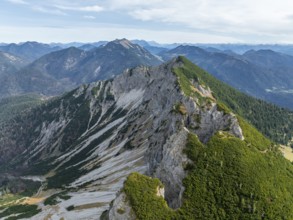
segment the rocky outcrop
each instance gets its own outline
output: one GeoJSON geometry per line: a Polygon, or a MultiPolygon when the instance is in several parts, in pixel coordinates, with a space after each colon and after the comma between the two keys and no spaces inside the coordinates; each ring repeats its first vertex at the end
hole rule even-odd
{"type": "Polygon", "coordinates": [[[120,192],[113,202],[110,207],[109,211],[105,213],[103,218],[100,219],[104,220],[135,220],[136,218],[136,217],[133,211],[125,193],[124,192],[120,192]]]}
{"type": "Polygon", "coordinates": [[[216,104],[212,104],[211,108],[206,111],[201,111],[198,117],[200,117],[198,125],[197,123],[198,128],[195,131],[199,138],[203,143],[206,143],[210,138],[212,136],[218,131],[221,130],[225,130],[229,132],[233,135],[241,139],[244,139],[241,128],[237,120],[236,116],[230,113],[228,114],[222,111],[219,111],[217,106],[216,104]]]}
{"type": "Polygon", "coordinates": [[[171,136],[166,142],[163,146],[162,153],[162,158],[159,165],[156,169],[155,173],[153,175],[161,180],[165,184],[165,188],[164,193],[169,206],[173,208],[180,208],[181,204],[182,193],[184,192],[184,188],[182,182],[187,173],[184,171],[184,167],[188,162],[187,155],[183,154],[183,150],[185,146],[188,133],[188,130],[184,128],[179,132],[171,136]]]}

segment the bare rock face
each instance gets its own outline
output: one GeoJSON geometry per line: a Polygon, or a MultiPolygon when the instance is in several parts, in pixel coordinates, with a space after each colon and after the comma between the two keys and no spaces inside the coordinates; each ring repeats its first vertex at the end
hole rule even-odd
{"type": "Polygon", "coordinates": [[[242,140],[244,140],[244,138],[241,127],[240,128],[239,123],[237,119],[234,114],[231,114],[231,116],[232,116],[230,120],[231,120],[230,123],[230,132],[235,136],[241,139],[242,140]]]}
{"type": "MultiPolygon", "coordinates": [[[[164,66],[164,71],[157,69],[153,72],[148,72],[152,76],[155,74],[156,79],[151,80],[151,85],[147,85],[148,90],[145,91],[144,98],[148,101],[148,106],[143,110],[148,113],[152,119],[152,129],[156,131],[148,138],[148,147],[145,156],[145,161],[147,161],[147,167],[146,174],[160,179],[165,186],[164,194],[169,206],[173,208],[179,208],[181,205],[181,200],[184,189],[182,182],[186,175],[184,167],[189,161],[187,157],[183,152],[189,131],[196,133],[201,141],[205,143],[217,132],[221,130],[227,131],[243,140],[242,131],[235,115],[219,111],[215,102],[210,103],[210,105],[203,108],[198,104],[198,99],[187,97],[179,90],[170,90],[170,85],[176,83],[176,78],[171,71],[172,66],[177,66],[181,64],[176,63],[169,66],[164,66]],[[184,112],[180,113],[173,112],[175,106],[180,103],[184,108],[184,112]],[[164,80],[159,79],[161,74],[165,75],[164,80]]],[[[209,88],[205,88],[195,83],[194,85],[204,97],[213,97],[209,88]]],[[[135,73],[140,80],[141,75],[135,73]]]]}
{"type": "Polygon", "coordinates": [[[198,125],[200,127],[195,130],[195,132],[203,143],[206,143],[217,131],[222,130],[226,130],[235,136],[241,139],[243,139],[244,138],[242,132],[235,115],[229,113],[229,114],[219,111],[216,104],[212,104],[211,108],[209,110],[201,112],[199,116],[200,117],[200,121],[198,125]]]}
{"type": "Polygon", "coordinates": [[[181,199],[184,189],[182,182],[186,175],[184,167],[188,162],[188,158],[183,152],[189,131],[196,133],[201,141],[205,143],[217,132],[221,130],[227,131],[239,138],[243,138],[242,132],[235,116],[219,110],[209,88],[203,86],[193,81],[194,89],[203,97],[209,98],[210,103],[201,103],[197,97],[187,97],[182,91],[178,83],[178,78],[173,72],[173,68],[183,64],[174,59],[169,63],[154,68],[140,67],[127,70],[121,75],[109,81],[102,81],[82,86],[78,89],[40,108],[24,118],[9,125],[10,130],[0,129],[0,163],[13,161],[16,173],[25,168],[28,172],[37,164],[46,161],[43,175],[52,172],[55,176],[49,177],[49,184],[56,184],[55,178],[59,180],[70,171],[74,177],[61,185],[71,191],[69,201],[61,201],[58,205],[59,209],[47,207],[39,214],[33,218],[42,219],[49,215],[59,218],[63,217],[67,219],[97,219],[105,210],[109,209],[110,202],[115,199],[109,213],[109,219],[135,219],[124,193],[117,194],[121,189],[126,178],[131,172],[138,172],[159,178],[165,186],[164,195],[170,207],[177,208],[181,206],[181,199]],[[93,204],[97,203],[104,204],[95,209],[84,211],[66,211],[66,207],[73,205],[81,207],[85,200],[93,204]],[[12,134],[19,134],[16,139],[12,134]]]}
{"type": "Polygon", "coordinates": [[[114,220],[135,220],[136,218],[136,217],[128,201],[125,193],[121,192],[116,198],[113,202],[110,209],[108,213],[105,214],[105,220],[107,219],[114,220]]]}
{"type": "Polygon", "coordinates": [[[177,208],[181,206],[181,199],[184,188],[182,184],[182,181],[186,175],[186,173],[184,170],[184,165],[187,165],[188,159],[186,155],[182,153],[185,146],[188,133],[188,129],[182,129],[181,131],[171,136],[164,145],[162,154],[163,156],[160,165],[156,169],[154,176],[158,178],[164,182],[165,186],[165,198],[168,202],[169,206],[173,208],[177,208]]]}

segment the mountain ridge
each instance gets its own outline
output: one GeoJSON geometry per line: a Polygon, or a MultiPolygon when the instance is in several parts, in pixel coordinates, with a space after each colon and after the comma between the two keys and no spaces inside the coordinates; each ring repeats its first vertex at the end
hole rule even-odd
{"type": "MultiPolygon", "coordinates": [[[[212,85],[207,74],[184,58],[180,57],[156,67],[139,67],[127,70],[113,79],[82,86],[62,96],[40,106],[23,116],[16,118],[1,128],[0,149],[1,173],[13,170],[15,175],[36,175],[46,178],[43,190],[46,200],[42,202],[46,204],[32,219],[41,219],[51,215],[60,218],[82,218],[95,219],[109,209],[117,213],[118,207],[109,207],[110,202],[115,199],[128,175],[134,171],[158,178],[164,185],[166,203],[171,207],[182,210],[180,215],[187,218],[194,215],[203,215],[205,219],[213,215],[215,210],[221,210],[219,216],[240,217],[262,217],[262,208],[290,204],[278,199],[268,202],[267,197],[259,190],[270,176],[267,171],[273,171],[279,180],[287,180],[292,165],[282,157],[275,146],[250,125],[234,114],[217,99],[217,95],[208,87],[212,85]],[[213,209],[205,209],[205,202],[195,203],[200,211],[195,213],[186,206],[186,202],[194,203],[187,194],[195,191],[187,178],[201,179],[194,170],[197,166],[201,176],[207,166],[204,154],[212,157],[208,162],[213,169],[219,168],[219,175],[224,175],[229,184],[223,189],[229,189],[226,195],[237,200],[243,198],[243,207],[228,200],[225,207],[220,207],[211,195],[203,194],[213,209]],[[260,172],[254,172],[255,163],[260,164],[265,172],[257,183],[260,172]],[[226,176],[227,172],[238,172],[242,169],[244,175],[226,176]],[[269,170],[269,159],[279,166],[269,170]],[[252,192],[250,188],[245,186],[256,183],[257,190],[252,192]],[[237,185],[244,180],[243,191],[237,185]],[[254,204],[256,208],[253,213],[249,207],[254,204]],[[282,171],[280,163],[287,168],[282,171]],[[251,201],[250,193],[255,195],[251,201]],[[239,194],[231,193],[235,189],[239,194]],[[52,189],[54,194],[48,194],[52,189]],[[234,207],[231,212],[229,206],[234,207]],[[192,142],[189,147],[187,142],[192,142]],[[57,213],[54,207],[58,207],[57,213]]],[[[136,216],[144,216],[145,213],[138,210],[139,204],[132,202],[137,194],[133,191],[125,191],[136,216]]],[[[276,209],[264,210],[268,218],[284,216],[290,217],[291,213],[276,209]]],[[[270,184],[267,189],[279,198],[283,196],[290,202],[290,195],[274,190],[270,184]]],[[[149,214],[154,214],[160,219],[168,219],[168,215],[163,207],[160,213],[148,210],[149,214]]],[[[283,181],[276,181],[277,186],[284,187],[283,181]]],[[[217,194],[216,201],[222,201],[223,197],[217,194]]],[[[211,184],[218,189],[213,179],[210,179],[211,184]]],[[[116,216],[120,217],[124,212],[120,210],[116,216]]],[[[207,177],[212,178],[208,169],[207,177]]],[[[178,215],[171,209],[171,214],[178,215]]],[[[285,189],[291,188],[289,183],[285,189]]],[[[140,201],[145,201],[143,195],[140,201]]],[[[153,192],[146,192],[151,196],[153,192]]],[[[140,175],[136,179],[140,181],[140,175]]]]}
{"type": "Polygon", "coordinates": [[[28,62],[22,59],[21,58],[5,52],[1,52],[0,50],[0,77],[3,77],[4,75],[8,75],[13,73],[17,71],[22,67],[28,64],[28,62]]]}

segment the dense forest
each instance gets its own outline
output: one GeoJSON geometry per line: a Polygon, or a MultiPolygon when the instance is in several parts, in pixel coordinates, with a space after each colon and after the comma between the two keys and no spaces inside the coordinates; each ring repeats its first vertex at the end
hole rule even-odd
{"type": "Polygon", "coordinates": [[[21,113],[42,103],[41,99],[39,96],[35,95],[24,95],[20,96],[17,96],[6,98],[0,100],[0,123],[7,121],[13,118],[21,113]]]}

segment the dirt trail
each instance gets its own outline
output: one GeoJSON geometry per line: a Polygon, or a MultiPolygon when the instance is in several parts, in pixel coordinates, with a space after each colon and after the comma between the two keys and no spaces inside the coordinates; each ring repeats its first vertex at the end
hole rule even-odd
{"type": "Polygon", "coordinates": [[[41,182],[41,186],[39,188],[37,192],[34,196],[25,198],[25,199],[22,203],[22,204],[26,204],[30,205],[37,204],[45,200],[45,197],[41,195],[45,186],[45,182],[43,178],[33,177],[25,177],[28,179],[34,179],[35,181],[39,181],[41,182]]]}

